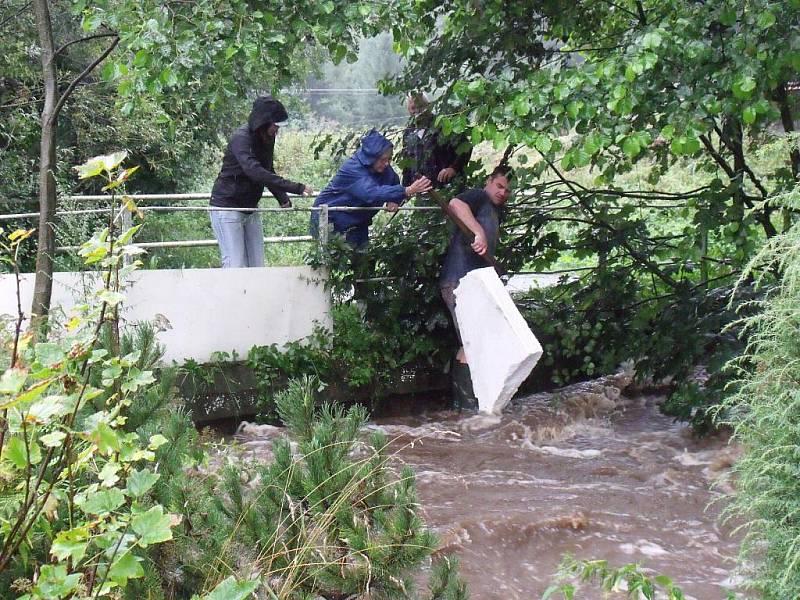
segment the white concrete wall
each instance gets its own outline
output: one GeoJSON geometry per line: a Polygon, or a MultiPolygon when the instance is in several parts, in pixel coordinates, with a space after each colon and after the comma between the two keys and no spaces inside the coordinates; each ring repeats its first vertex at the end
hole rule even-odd
{"type": "MultiPolygon", "coordinates": [[[[197,269],[138,271],[126,292],[127,300],[123,318],[128,322],[159,320],[172,326],[159,334],[159,340],[166,348],[165,361],[192,359],[202,362],[209,360],[214,351],[236,352],[243,358],[253,345],[283,344],[306,337],[311,333],[315,322],[331,327],[329,294],[324,288],[324,275],[307,267],[264,267],[235,269],[197,269]]],[[[55,273],[52,306],[60,306],[66,314],[74,304],[82,302],[87,290],[94,288],[97,275],[77,273],[55,273]]],[[[14,277],[3,274],[0,278],[0,315],[16,315],[16,297],[14,277]]],[[[24,311],[30,311],[34,274],[24,274],[22,278],[22,306],[24,311]]]]}

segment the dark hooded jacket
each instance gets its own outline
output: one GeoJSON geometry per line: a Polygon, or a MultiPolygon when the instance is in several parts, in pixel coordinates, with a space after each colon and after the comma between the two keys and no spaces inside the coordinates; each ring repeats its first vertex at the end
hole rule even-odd
{"type": "Polygon", "coordinates": [[[333,211],[329,213],[329,221],[334,225],[334,231],[341,233],[349,232],[348,239],[352,239],[358,244],[367,242],[368,226],[380,207],[389,202],[402,203],[405,199],[405,188],[401,185],[397,173],[389,165],[381,174],[372,170],[372,166],[377,159],[394,145],[382,135],[374,129],[363,137],[361,149],[345,162],[334,177],[316,199],[314,206],[321,205],[355,207],[375,207],[375,210],[366,211],[342,212],[333,211]]]}
{"type": "Polygon", "coordinates": [[[256,208],[266,186],[282,206],[289,202],[287,192],[302,194],[304,188],[303,184],[290,181],[275,174],[273,165],[274,137],[265,142],[256,132],[262,126],[287,120],[288,116],[283,104],[269,96],[262,96],[255,100],[247,125],[238,128],[231,137],[224,154],[221,169],[212,189],[211,206],[238,208],[256,208]]]}
{"type": "Polygon", "coordinates": [[[467,138],[462,135],[453,135],[446,137],[438,128],[433,125],[433,118],[428,115],[426,119],[421,119],[405,128],[403,135],[403,149],[399,162],[402,167],[402,184],[408,186],[420,176],[426,176],[431,182],[434,188],[442,188],[445,184],[438,181],[438,175],[441,170],[447,168],[453,168],[457,174],[462,173],[471,156],[471,146],[459,153],[459,147],[469,146],[467,138]],[[424,131],[421,138],[418,134],[419,129],[424,131]]]}

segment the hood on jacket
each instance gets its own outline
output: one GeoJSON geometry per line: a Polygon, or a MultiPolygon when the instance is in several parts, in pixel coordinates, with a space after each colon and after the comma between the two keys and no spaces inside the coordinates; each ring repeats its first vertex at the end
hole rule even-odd
{"type": "Polygon", "coordinates": [[[283,104],[279,101],[270,96],[261,96],[255,100],[249,117],[248,124],[250,131],[256,131],[261,127],[269,123],[276,123],[284,121],[288,119],[288,114],[283,104]]]}
{"type": "Polygon", "coordinates": [[[356,158],[364,165],[370,166],[383,154],[389,149],[393,148],[393,144],[377,130],[373,129],[366,134],[362,140],[361,148],[356,154],[356,158]]]}

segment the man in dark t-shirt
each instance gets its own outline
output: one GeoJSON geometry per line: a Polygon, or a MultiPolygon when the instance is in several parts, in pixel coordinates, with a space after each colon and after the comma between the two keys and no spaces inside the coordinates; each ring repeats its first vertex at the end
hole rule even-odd
{"type": "MultiPolygon", "coordinates": [[[[456,302],[454,292],[463,276],[475,269],[486,267],[487,263],[481,256],[494,256],[499,235],[500,209],[506,202],[510,194],[509,173],[507,169],[498,168],[489,175],[482,189],[476,188],[463,191],[450,200],[449,207],[453,214],[462,221],[473,234],[471,239],[457,227],[453,230],[439,281],[441,295],[451,314],[457,335],[461,339],[455,308],[456,302]]],[[[457,352],[453,372],[456,388],[463,379],[465,371],[467,384],[470,378],[462,345],[457,352]]]]}

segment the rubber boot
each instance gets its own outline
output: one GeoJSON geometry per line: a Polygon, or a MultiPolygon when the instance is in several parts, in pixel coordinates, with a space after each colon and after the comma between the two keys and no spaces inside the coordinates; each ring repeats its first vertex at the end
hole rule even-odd
{"type": "Polygon", "coordinates": [[[469,367],[466,363],[462,363],[456,360],[453,364],[451,375],[452,381],[453,407],[457,410],[469,410],[476,411],[479,407],[478,401],[474,394],[469,367]]]}

